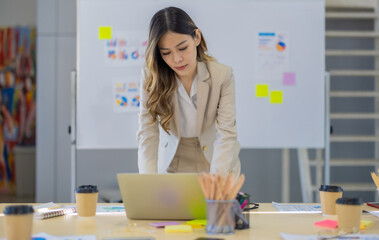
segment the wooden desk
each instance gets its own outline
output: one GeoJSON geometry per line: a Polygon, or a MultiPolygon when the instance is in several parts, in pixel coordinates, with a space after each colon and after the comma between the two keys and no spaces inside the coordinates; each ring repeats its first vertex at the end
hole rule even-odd
{"type": "MultiPolygon", "coordinates": [[[[244,230],[236,230],[234,235],[207,235],[205,229],[195,229],[192,234],[187,233],[175,234],[166,234],[163,229],[158,229],[148,226],[151,221],[131,220],[127,219],[125,213],[98,213],[95,217],[85,218],[81,218],[76,215],[69,215],[57,217],[45,220],[34,220],[33,225],[33,234],[44,232],[53,235],[96,235],[99,240],[106,237],[154,236],[156,240],[188,240],[193,240],[199,237],[219,237],[226,240],[237,239],[280,239],[279,232],[298,234],[309,234],[313,235],[322,234],[332,234],[331,230],[312,226],[314,222],[329,219],[336,220],[336,216],[325,217],[318,213],[282,213],[275,210],[271,203],[263,203],[258,210],[254,210],[250,215],[250,229],[244,230]]],[[[369,220],[373,221],[372,226],[361,232],[367,234],[379,234],[379,218],[369,214],[362,214],[362,220],[369,220]]],[[[0,204],[0,238],[5,237],[4,232],[4,217],[3,213],[4,209],[8,204],[0,204]]],[[[365,205],[363,209],[371,211],[379,210],[365,205]]],[[[111,206],[116,204],[107,204],[111,206]]]]}

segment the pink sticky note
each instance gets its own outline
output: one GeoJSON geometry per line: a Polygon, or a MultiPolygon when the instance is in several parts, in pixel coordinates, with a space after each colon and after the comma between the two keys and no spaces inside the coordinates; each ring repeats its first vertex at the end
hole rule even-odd
{"type": "Polygon", "coordinates": [[[158,228],[164,228],[165,226],[174,225],[178,225],[181,223],[175,222],[153,222],[155,223],[150,223],[150,226],[158,228]]]}
{"type": "Polygon", "coordinates": [[[338,222],[333,220],[322,220],[324,221],[319,221],[314,223],[315,227],[316,226],[331,228],[337,228],[338,226],[338,222]]]}
{"type": "Polygon", "coordinates": [[[283,75],[283,85],[295,85],[296,81],[296,74],[293,72],[284,72],[283,75]]]}

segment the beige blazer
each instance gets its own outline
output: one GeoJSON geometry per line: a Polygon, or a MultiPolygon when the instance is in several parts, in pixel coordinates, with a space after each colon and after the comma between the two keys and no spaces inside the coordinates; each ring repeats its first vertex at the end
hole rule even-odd
{"type": "MultiPolygon", "coordinates": [[[[230,172],[240,174],[240,161],[238,157],[240,150],[240,145],[237,139],[235,102],[235,83],[231,68],[214,61],[208,63],[198,62],[197,69],[198,74],[197,95],[197,134],[204,154],[207,160],[210,164],[210,172],[213,173],[219,172],[224,174],[230,172]]],[[[180,128],[180,116],[178,106],[178,97],[176,91],[173,97],[174,111],[173,121],[171,121],[171,128],[170,135],[165,132],[157,122],[151,123],[152,118],[145,107],[146,94],[141,84],[141,100],[139,115],[139,128],[137,134],[138,146],[138,167],[140,173],[165,173],[175,155],[181,137],[180,128]]]]}

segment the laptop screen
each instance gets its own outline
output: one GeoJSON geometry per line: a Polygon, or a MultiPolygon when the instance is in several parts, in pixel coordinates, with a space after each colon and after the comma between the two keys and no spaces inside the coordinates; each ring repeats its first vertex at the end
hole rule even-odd
{"type": "Polygon", "coordinates": [[[206,204],[204,196],[198,181],[198,175],[185,173],[177,174],[147,174],[127,173],[117,174],[119,186],[128,219],[150,219],[175,220],[202,219],[206,219],[206,204]]]}

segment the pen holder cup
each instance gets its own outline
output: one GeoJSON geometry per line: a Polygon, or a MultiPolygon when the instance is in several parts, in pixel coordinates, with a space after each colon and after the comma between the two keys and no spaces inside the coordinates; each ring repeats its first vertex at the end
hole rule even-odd
{"type": "Polygon", "coordinates": [[[235,200],[210,200],[206,199],[207,207],[207,224],[206,228],[207,234],[233,234],[234,232],[235,220],[234,216],[235,216],[233,208],[233,204],[235,203],[235,200]]]}

